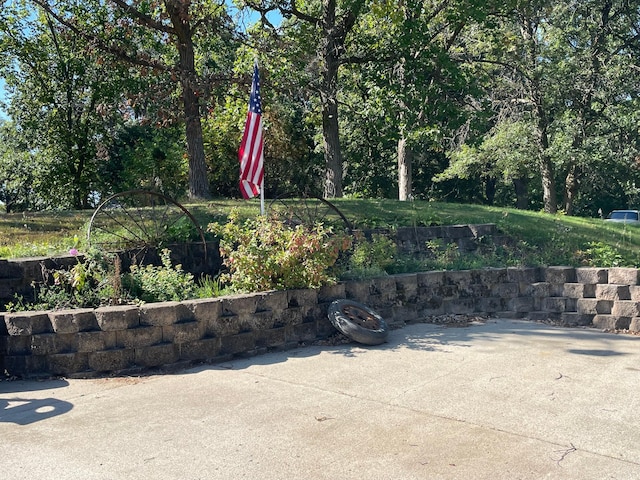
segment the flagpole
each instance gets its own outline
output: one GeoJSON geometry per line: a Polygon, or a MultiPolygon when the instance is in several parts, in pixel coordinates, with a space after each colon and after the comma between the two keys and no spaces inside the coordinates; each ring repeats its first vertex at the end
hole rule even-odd
{"type": "Polygon", "coordinates": [[[260,189],[261,193],[260,197],[261,201],[261,215],[265,216],[265,210],[264,191],[264,178],[263,176],[261,187],[260,189]]]}
{"type": "MultiPolygon", "coordinates": [[[[265,215],[264,194],[264,173],[263,176],[260,188],[261,209],[261,215],[263,216],[265,215]]],[[[254,66],[258,68],[258,59],[257,54],[254,58],[254,66]]]]}

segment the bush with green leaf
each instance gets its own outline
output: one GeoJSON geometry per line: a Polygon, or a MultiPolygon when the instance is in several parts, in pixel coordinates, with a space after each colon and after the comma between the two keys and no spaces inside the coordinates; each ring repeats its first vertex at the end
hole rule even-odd
{"type": "Polygon", "coordinates": [[[33,285],[35,302],[27,302],[22,296],[16,296],[14,301],[6,306],[8,311],[41,310],[56,310],[72,308],[86,308],[123,304],[134,304],[142,302],[179,301],[207,294],[211,289],[203,289],[197,285],[191,273],[183,271],[181,265],[172,266],[169,249],[164,249],[161,253],[162,266],[146,265],[132,265],[129,272],[121,273],[119,256],[98,250],[91,250],[83,257],[78,257],[78,262],[69,269],[44,269],[44,281],[33,285]]]}
{"type": "Polygon", "coordinates": [[[93,248],[82,257],[78,257],[77,263],[68,269],[43,269],[44,282],[33,283],[35,301],[31,303],[26,303],[22,297],[16,297],[16,303],[7,304],[7,310],[11,311],[24,310],[55,310],[71,308],[96,307],[113,303],[117,295],[118,282],[113,282],[117,261],[115,256],[93,248]]]}
{"type": "Polygon", "coordinates": [[[334,234],[331,229],[321,224],[313,226],[298,225],[293,227],[282,221],[261,216],[255,219],[241,220],[234,211],[225,225],[214,223],[209,225],[209,230],[220,238],[220,251],[228,271],[220,277],[235,291],[249,292],[298,288],[314,288],[337,282],[334,266],[341,252],[348,250],[351,244],[351,238],[343,234],[334,234]]]}
{"type": "Polygon", "coordinates": [[[351,279],[362,279],[385,275],[390,273],[399,258],[397,246],[393,240],[386,235],[380,234],[373,234],[369,240],[362,235],[356,235],[352,249],[345,262],[341,277],[346,280],[351,279]]]}
{"type": "Polygon", "coordinates": [[[122,287],[129,297],[145,302],[179,301],[194,297],[196,290],[196,285],[192,274],[183,270],[181,265],[172,266],[169,249],[163,249],[160,255],[163,266],[147,265],[131,265],[130,272],[122,275],[122,287]]]}
{"type": "Polygon", "coordinates": [[[583,253],[583,260],[585,264],[594,264],[603,267],[617,267],[623,264],[624,260],[623,256],[613,247],[602,242],[589,242],[583,253]]]}

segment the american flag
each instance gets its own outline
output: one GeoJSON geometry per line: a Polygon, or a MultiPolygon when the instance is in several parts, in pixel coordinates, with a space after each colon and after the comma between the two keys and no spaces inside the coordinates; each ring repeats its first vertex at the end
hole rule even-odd
{"type": "Polygon", "coordinates": [[[263,158],[263,128],[259,76],[257,61],[254,66],[252,86],[249,104],[249,108],[242,140],[239,150],[240,172],[240,189],[242,194],[245,199],[251,198],[259,194],[262,187],[264,171],[263,158]]]}

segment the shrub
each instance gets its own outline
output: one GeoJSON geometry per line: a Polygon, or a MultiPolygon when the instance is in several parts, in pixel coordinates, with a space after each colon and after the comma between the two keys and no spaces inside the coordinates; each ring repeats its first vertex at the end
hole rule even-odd
{"type": "Polygon", "coordinates": [[[147,265],[143,266],[137,265],[131,265],[129,273],[122,275],[122,287],[128,297],[145,302],[178,301],[194,297],[196,289],[193,275],[182,270],[182,265],[172,266],[170,258],[170,250],[162,249],[161,256],[162,266],[147,265]]]}
{"type": "Polygon", "coordinates": [[[21,297],[16,297],[17,303],[11,303],[6,306],[9,311],[26,310],[50,310],[71,308],[96,307],[103,305],[113,304],[117,295],[117,282],[114,282],[114,273],[118,268],[117,257],[98,250],[91,249],[83,258],[78,257],[78,262],[68,270],[61,269],[57,270],[43,268],[43,282],[33,284],[35,301],[27,304],[21,297]]]}
{"type": "Polygon", "coordinates": [[[8,311],[39,310],[55,310],[71,308],[95,307],[122,304],[133,304],[141,302],[179,301],[195,297],[198,289],[191,274],[183,271],[181,265],[173,267],[170,260],[170,251],[166,249],[161,252],[162,266],[145,265],[147,266],[132,265],[129,273],[121,273],[119,256],[92,249],[71,268],[67,270],[43,270],[44,282],[33,285],[36,300],[32,303],[25,302],[23,297],[15,296],[16,301],[6,305],[8,311]]]}
{"type": "Polygon", "coordinates": [[[356,236],[354,244],[350,253],[347,257],[341,274],[341,278],[346,279],[364,279],[387,274],[394,270],[394,267],[400,260],[395,242],[386,235],[378,234],[373,234],[371,240],[366,239],[363,235],[356,236]]]}
{"type": "Polygon", "coordinates": [[[209,225],[209,230],[220,237],[220,251],[228,271],[220,276],[223,281],[229,283],[232,290],[247,292],[296,288],[314,288],[337,282],[334,266],[341,252],[346,251],[351,245],[351,237],[340,234],[334,234],[331,229],[321,224],[311,226],[303,225],[291,226],[282,221],[261,216],[241,222],[236,212],[232,212],[227,223],[223,225],[215,223],[209,225]]]}
{"type": "Polygon", "coordinates": [[[604,267],[617,267],[623,264],[624,260],[621,254],[613,247],[607,244],[600,242],[589,242],[585,251],[583,252],[584,258],[583,262],[587,264],[596,265],[604,267]]]}

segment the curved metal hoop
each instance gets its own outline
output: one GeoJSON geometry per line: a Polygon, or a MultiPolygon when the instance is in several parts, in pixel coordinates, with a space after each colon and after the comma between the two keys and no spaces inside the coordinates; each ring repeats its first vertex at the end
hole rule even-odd
{"type": "Polygon", "coordinates": [[[107,251],[144,250],[151,248],[159,248],[171,244],[196,239],[202,243],[206,255],[206,241],[202,230],[193,215],[180,203],[161,193],[140,189],[121,192],[110,196],[98,206],[91,217],[87,231],[87,241],[90,246],[97,246],[107,251]]]}
{"type": "Polygon", "coordinates": [[[335,205],[326,199],[316,196],[298,195],[287,193],[277,197],[270,202],[269,210],[284,218],[293,225],[307,225],[311,226],[318,223],[340,223],[347,231],[351,232],[353,228],[351,223],[335,205]]]}

